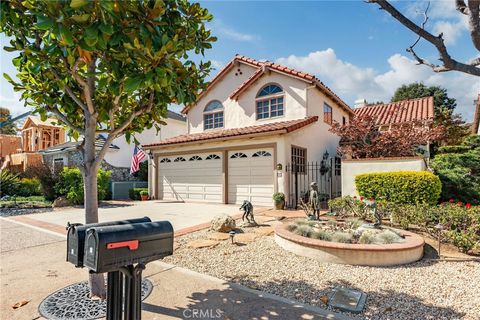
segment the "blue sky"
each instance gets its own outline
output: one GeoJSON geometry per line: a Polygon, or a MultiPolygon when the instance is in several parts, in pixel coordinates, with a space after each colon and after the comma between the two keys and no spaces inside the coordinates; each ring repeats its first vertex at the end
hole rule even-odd
{"type": "MultiPolygon", "coordinates": [[[[201,1],[202,5],[208,8],[215,17],[209,25],[218,39],[205,58],[213,61],[214,65],[219,69],[237,53],[257,59],[275,61],[316,75],[352,106],[357,98],[365,98],[369,101],[388,101],[396,88],[402,84],[420,81],[428,85],[440,85],[448,88],[450,96],[458,100],[457,110],[469,121],[473,115],[473,100],[480,91],[480,79],[455,72],[435,74],[426,66],[417,66],[405,50],[415,39],[414,35],[374,5],[358,0],[354,1],[201,1]]],[[[426,28],[435,33],[444,32],[451,55],[463,62],[480,55],[470,42],[465,19],[454,10],[454,0],[433,1],[430,7],[430,20],[426,28]]],[[[7,82],[2,78],[0,85],[0,104],[12,108],[15,114],[22,112],[23,108],[7,82]]],[[[425,1],[396,1],[395,5],[410,17],[422,21],[418,10],[427,6],[425,1]]],[[[432,46],[423,42],[418,47],[418,53],[435,63],[438,56],[432,46]]],[[[15,74],[10,61],[13,55],[2,51],[1,61],[2,73],[15,74]]]]}

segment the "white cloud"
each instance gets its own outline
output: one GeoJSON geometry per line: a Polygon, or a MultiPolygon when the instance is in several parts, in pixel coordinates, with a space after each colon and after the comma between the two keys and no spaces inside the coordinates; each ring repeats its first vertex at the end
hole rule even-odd
{"type": "Polygon", "coordinates": [[[291,56],[277,59],[275,62],[317,75],[324,83],[330,87],[351,105],[355,99],[364,98],[371,102],[380,101],[388,102],[395,91],[401,85],[416,82],[422,82],[427,85],[435,85],[444,87],[448,90],[449,96],[457,99],[457,109],[467,120],[471,120],[473,116],[473,101],[480,91],[480,82],[477,77],[472,76],[457,72],[435,73],[429,67],[417,64],[411,59],[400,54],[394,54],[388,60],[389,69],[383,73],[371,68],[363,68],[338,58],[332,48],[326,50],[313,52],[305,56],[291,56]]]}
{"type": "Polygon", "coordinates": [[[465,19],[461,19],[457,22],[443,21],[438,21],[434,24],[433,31],[434,35],[438,35],[443,32],[443,36],[446,45],[454,45],[456,41],[468,28],[466,22],[465,24],[465,19]]]}
{"type": "Polygon", "coordinates": [[[244,33],[236,30],[231,27],[226,25],[220,20],[215,20],[212,25],[213,33],[214,35],[232,40],[236,41],[245,42],[250,42],[260,40],[260,36],[252,34],[244,33]]]}

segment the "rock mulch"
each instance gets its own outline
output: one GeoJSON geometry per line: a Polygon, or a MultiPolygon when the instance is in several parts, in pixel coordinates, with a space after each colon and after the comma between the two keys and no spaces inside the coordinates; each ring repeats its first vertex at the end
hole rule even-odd
{"type": "MultiPolygon", "coordinates": [[[[212,248],[194,249],[186,245],[193,240],[205,240],[210,232],[201,231],[178,238],[179,247],[171,257],[166,257],[164,261],[229,281],[235,282],[256,289],[324,308],[328,308],[321,298],[334,288],[342,285],[347,287],[365,292],[368,296],[365,311],[359,315],[349,314],[352,318],[363,319],[479,319],[480,311],[480,263],[472,261],[464,261],[460,262],[425,259],[409,265],[393,267],[365,267],[322,263],[313,259],[297,256],[280,248],[275,242],[273,236],[261,236],[258,232],[259,228],[245,228],[243,237],[251,237],[255,240],[251,242],[244,241],[242,245],[232,245],[230,241],[221,241],[212,248]]],[[[234,239],[239,242],[238,238],[241,234],[237,234],[234,239]]]]}
{"type": "Polygon", "coordinates": [[[54,208],[48,207],[44,208],[0,208],[0,216],[3,217],[15,216],[24,215],[35,214],[39,213],[52,212],[54,208]]]}

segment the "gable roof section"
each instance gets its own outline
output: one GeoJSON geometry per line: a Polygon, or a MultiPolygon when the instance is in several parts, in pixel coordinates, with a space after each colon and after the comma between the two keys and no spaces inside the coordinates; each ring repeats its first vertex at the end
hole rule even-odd
{"type": "Polygon", "coordinates": [[[182,115],[170,110],[168,110],[167,114],[167,118],[184,122],[186,122],[186,118],[182,115]]]}
{"type": "Polygon", "coordinates": [[[54,118],[48,118],[44,121],[39,117],[32,116],[28,116],[23,125],[21,129],[22,130],[24,130],[30,122],[35,126],[49,126],[53,127],[62,128],[62,126],[58,125],[58,120],[54,118]]]}
{"type": "Polygon", "coordinates": [[[403,123],[408,122],[433,120],[434,116],[434,101],[433,96],[408,100],[404,100],[392,103],[386,104],[366,105],[368,106],[360,107],[355,109],[355,115],[367,115],[377,117],[377,125],[385,125],[403,123]]]}
{"type": "Polygon", "coordinates": [[[142,147],[147,148],[151,147],[186,143],[190,143],[208,140],[239,137],[249,135],[258,135],[270,133],[288,133],[299,129],[314,122],[318,121],[318,116],[311,116],[303,119],[284,121],[246,127],[230,129],[220,129],[212,130],[200,133],[190,134],[186,134],[166,139],[156,143],[142,145],[142,147]]]}
{"type": "MultiPolygon", "coordinates": [[[[217,83],[219,82],[236,63],[243,63],[259,69],[251,75],[248,79],[232,92],[230,96],[231,99],[237,99],[239,95],[258,79],[268,71],[278,72],[307,82],[316,86],[321,91],[338,104],[346,111],[353,115],[354,111],[338,96],[329,88],[313,75],[295,70],[269,61],[260,61],[244,56],[237,54],[213,79],[209,84],[206,90],[202,91],[197,98],[197,102],[217,83]]],[[[188,105],[181,111],[186,114],[193,105],[188,105]]]]}

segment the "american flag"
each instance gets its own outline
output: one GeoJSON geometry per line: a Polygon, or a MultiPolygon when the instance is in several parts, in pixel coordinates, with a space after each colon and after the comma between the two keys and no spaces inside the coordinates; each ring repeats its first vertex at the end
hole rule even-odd
{"type": "Polygon", "coordinates": [[[132,174],[138,171],[139,171],[140,162],[145,159],[146,155],[144,151],[140,149],[135,145],[134,151],[131,164],[130,173],[132,174]]]}

